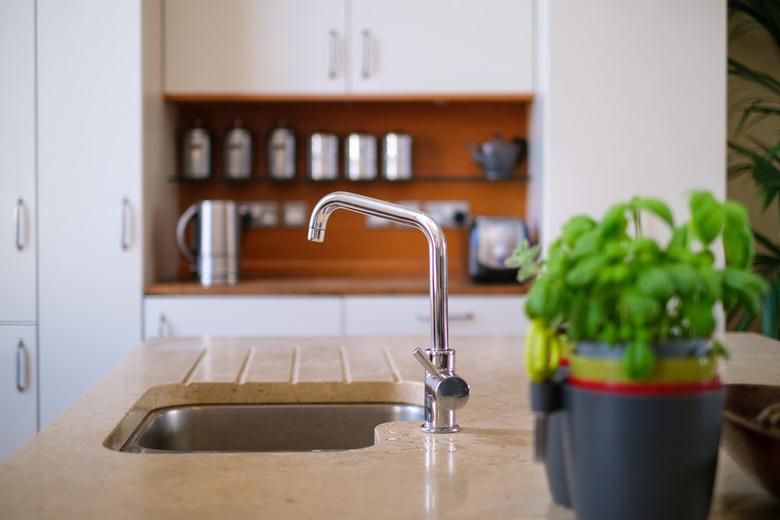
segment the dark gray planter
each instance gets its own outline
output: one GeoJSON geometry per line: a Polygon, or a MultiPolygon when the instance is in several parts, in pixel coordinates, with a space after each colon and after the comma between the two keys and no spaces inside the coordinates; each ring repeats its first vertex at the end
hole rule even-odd
{"type": "Polygon", "coordinates": [[[723,399],[723,389],[667,395],[631,395],[581,388],[568,384],[564,386],[563,442],[568,480],[577,518],[581,520],[608,520],[707,519],[717,462],[723,399]]]}

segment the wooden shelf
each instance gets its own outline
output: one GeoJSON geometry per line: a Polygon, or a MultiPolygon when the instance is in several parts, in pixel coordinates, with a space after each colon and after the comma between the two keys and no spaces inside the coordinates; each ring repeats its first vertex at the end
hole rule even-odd
{"type": "Polygon", "coordinates": [[[165,100],[172,103],[186,104],[193,103],[197,104],[208,103],[292,103],[309,102],[354,103],[371,102],[386,103],[408,102],[431,103],[458,103],[469,102],[489,103],[493,102],[502,103],[510,102],[517,103],[530,103],[534,98],[532,93],[487,94],[483,93],[421,93],[399,94],[286,94],[282,93],[260,94],[216,93],[183,93],[169,92],[164,95],[165,100]]]}
{"type": "MultiPolygon", "coordinates": [[[[428,295],[429,283],[428,278],[334,277],[304,277],[300,278],[272,278],[243,280],[233,286],[224,286],[207,288],[194,281],[181,281],[153,283],[146,286],[144,294],[173,296],[182,295],[327,295],[340,295],[351,294],[355,295],[410,294],[428,295]]],[[[497,284],[479,284],[463,278],[458,277],[449,279],[448,290],[450,295],[464,294],[483,295],[506,294],[525,294],[528,285],[515,283],[497,284]]]]}
{"type": "Polygon", "coordinates": [[[299,176],[293,179],[287,180],[270,179],[256,175],[246,179],[231,179],[220,176],[216,176],[204,179],[192,179],[179,176],[171,176],[168,180],[173,183],[196,184],[222,183],[235,184],[265,183],[281,185],[289,184],[306,183],[316,185],[325,185],[346,182],[357,186],[377,183],[389,185],[406,185],[417,182],[456,183],[493,183],[516,182],[526,182],[531,178],[527,175],[513,175],[507,178],[491,180],[484,177],[477,177],[470,175],[449,175],[445,176],[435,175],[427,175],[413,176],[410,180],[398,181],[392,181],[379,177],[373,180],[349,181],[341,174],[338,179],[321,181],[316,181],[304,176],[299,176]]]}

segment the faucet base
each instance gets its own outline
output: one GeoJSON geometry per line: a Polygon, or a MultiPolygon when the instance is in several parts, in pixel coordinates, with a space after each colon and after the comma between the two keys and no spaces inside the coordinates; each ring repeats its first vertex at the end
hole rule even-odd
{"type": "Polygon", "coordinates": [[[462,430],[457,424],[452,426],[438,427],[430,426],[424,423],[421,427],[422,431],[426,433],[442,434],[447,433],[456,433],[462,430]]]}

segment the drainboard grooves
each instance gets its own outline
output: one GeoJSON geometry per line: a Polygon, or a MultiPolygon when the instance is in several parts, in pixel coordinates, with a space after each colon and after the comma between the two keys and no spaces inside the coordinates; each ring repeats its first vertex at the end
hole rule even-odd
{"type": "Polygon", "coordinates": [[[400,373],[391,355],[385,346],[381,348],[385,361],[390,372],[392,376],[394,382],[399,383],[402,379],[400,373]]]}
{"type": "Polygon", "coordinates": [[[245,383],[247,376],[248,369],[255,352],[254,347],[248,348],[248,350],[240,368],[238,374],[236,378],[236,383],[241,384],[245,383]]]}
{"type": "Polygon", "coordinates": [[[345,347],[342,345],[339,349],[339,355],[341,364],[342,372],[342,379],[344,383],[351,383],[352,381],[351,368],[350,370],[349,359],[345,347]]]}
{"type": "Polygon", "coordinates": [[[188,371],[182,381],[182,383],[186,385],[191,383],[193,377],[198,367],[205,356],[207,352],[207,348],[203,348],[193,364],[188,371]]]}
{"type": "Polygon", "coordinates": [[[293,349],[291,361],[289,382],[292,384],[297,384],[299,379],[300,365],[300,347],[297,346],[293,349]]]}

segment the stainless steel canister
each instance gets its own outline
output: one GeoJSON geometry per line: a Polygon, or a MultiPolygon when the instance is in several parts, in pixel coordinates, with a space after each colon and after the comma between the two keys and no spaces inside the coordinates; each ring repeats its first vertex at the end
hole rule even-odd
{"type": "Polygon", "coordinates": [[[295,150],[296,146],[295,134],[281,122],[277,127],[272,130],[268,138],[268,176],[273,179],[282,180],[286,180],[294,178],[296,171],[296,166],[295,162],[296,154],[295,150]]]}
{"type": "Polygon", "coordinates": [[[178,222],[176,235],[179,251],[188,260],[203,286],[222,285],[232,285],[238,282],[241,227],[241,219],[236,201],[218,200],[205,200],[191,206],[183,213],[178,222]],[[187,243],[186,232],[189,222],[195,220],[192,247],[187,243]]]}
{"type": "Polygon", "coordinates": [[[319,132],[315,132],[309,137],[308,144],[308,167],[309,175],[312,180],[321,181],[334,180],[338,178],[338,137],[334,134],[319,132]]]}
{"type": "Polygon", "coordinates": [[[183,139],[183,148],[182,173],[183,177],[190,179],[208,179],[211,175],[211,139],[208,131],[202,127],[201,122],[197,121],[195,126],[186,132],[183,139]]]}
{"type": "Polygon", "coordinates": [[[351,133],[346,137],[345,156],[345,166],[346,178],[353,181],[368,180],[372,180],[376,178],[377,174],[377,159],[376,155],[377,143],[376,137],[370,134],[358,133],[351,133]]]}
{"type": "Polygon", "coordinates": [[[382,174],[385,179],[393,181],[398,180],[409,180],[412,176],[412,137],[408,134],[404,133],[390,132],[383,137],[382,164],[382,174]]]}
{"type": "Polygon", "coordinates": [[[248,179],[252,173],[252,158],[253,150],[251,134],[242,125],[242,120],[236,120],[233,127],[225,134],[223,151],[224,159],[224,176],[229,179],[238,180],[248,179]]]}

